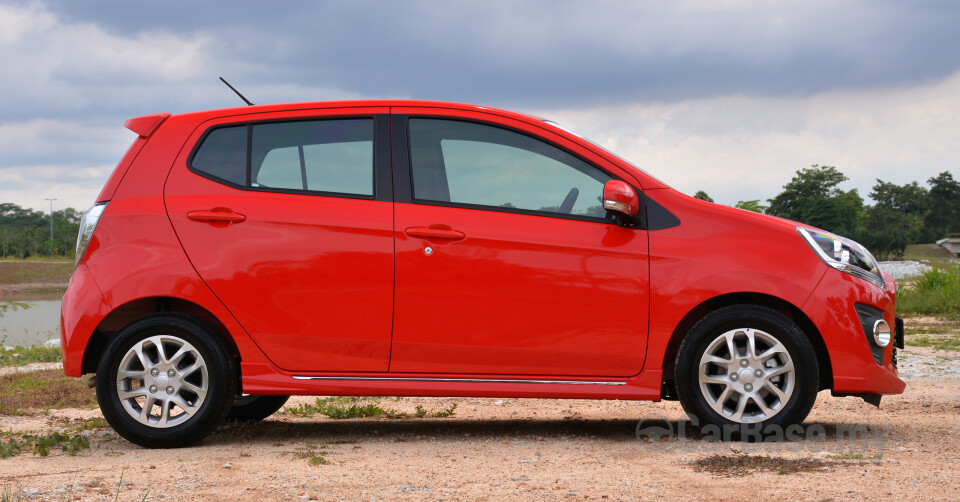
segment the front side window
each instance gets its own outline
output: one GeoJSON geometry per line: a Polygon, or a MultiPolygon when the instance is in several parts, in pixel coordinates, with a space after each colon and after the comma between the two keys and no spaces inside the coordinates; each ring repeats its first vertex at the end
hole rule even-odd
{"type": "Polygon", "coordinates": [[[216,128],[207,135],[192,159],[191,166],[194,170],[233,184],[260,190],[291,190],[367,196],[374,196],[374,121],[369,118],[264,123],[216,128]]]}
{"type": "Polygon", "coordinates": [[[552,145],[526,135],[497,127],[468,122],[442,119],[412,118],[409,122],[410,145],[414,198],[421,201],[484,206],[602,218],[606,216],[601,204],[603,186],[611,177],[588,163],[552,145]]]}

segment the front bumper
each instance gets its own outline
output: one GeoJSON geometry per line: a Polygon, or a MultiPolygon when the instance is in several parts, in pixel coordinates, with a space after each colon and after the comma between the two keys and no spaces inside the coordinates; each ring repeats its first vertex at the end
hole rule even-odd
{"type": "Polygon", "coordinates": [[[836,270],[830,270],[824,276],[802,308],[819,330],[827,349],[831,368],[821,368],[821,372],[829,370],[832,375],[832,389],[835,394],[873,394],[878,395],[903,393],[906,384],[898,376],[894,351],[898,342],[902,347],[903,333],[902,319],[898,324],[895,312],[894,280],[888,278],[887,290],[882,290],[867,282],[836,270]],[[867,306],[878,311],[890,326],[897,326],[894,342],[883,348],[876,361],[857,312],[857,304],[867,306]]]}

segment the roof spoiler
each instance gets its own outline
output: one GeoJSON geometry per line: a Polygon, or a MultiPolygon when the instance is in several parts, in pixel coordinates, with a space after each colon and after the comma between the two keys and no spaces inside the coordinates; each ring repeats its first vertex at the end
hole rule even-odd
{"type": "Polygon", "coordinates": [[[126,128],[136,133],[140,136],[146,138],[153,134],[164,121],[172,115],[169,113],[160,113],[156,114],[151,114],[129,119],[124,124],[126,128]]]}

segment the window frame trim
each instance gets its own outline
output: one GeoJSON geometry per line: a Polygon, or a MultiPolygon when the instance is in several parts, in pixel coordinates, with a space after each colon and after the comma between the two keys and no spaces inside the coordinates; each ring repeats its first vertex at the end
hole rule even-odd
{"type": "Polygon", "coordinates": [[[317,196],[363,200],[393,201],[392,181],[389,175],[390,165],[390,114],[382,113],[331,116],[283,118],[260,120],[247,120],[213,125],[204,130],[193,146],[186,160],[186,166],[189,171],[199,176],[234,189],[250,192],[259,192],[317,196]],[[369,119],[374,123],[373,138],[372,195],[362,194],[256,186],[252,186],[252,141],[253,127],[259,124],[350,120],[369,119]],[[216,130],[231,127],[244,127],[246,131],[245,185],[241,185],[206,172],[194,167],[194,158],[210,134],[216,130]]]}
{"type": "MultiPolygon", "coordinates": [[[[409,123],[410,119],[433,119],[471,123],[501,129],[528,137],[546,144],[581,161],[614,179],[627,183],[637,194],[643,207],[645,198],[642,190],[638,190],[634,184],[557,144],[542,137],[502,124],[470,118],[443,115],[421,114],[391,114],[391,123],[394,133],[393,164],[396,191],[395,201],[422,205],[468,209],[546,217],[561,219],[619,225],[615,218],[567,214],[545,211],[457,202],[436,201],[416,198],[414,190],[412,153],[409,123]],[[401,144],[404,152],[397,151],[401,144]],[[404,166],[397,160],[406,161],[404,166]]],[[[642,209],[638,214],[642,223],[635,228],[644,229],[645,219],[642,209]]]]}

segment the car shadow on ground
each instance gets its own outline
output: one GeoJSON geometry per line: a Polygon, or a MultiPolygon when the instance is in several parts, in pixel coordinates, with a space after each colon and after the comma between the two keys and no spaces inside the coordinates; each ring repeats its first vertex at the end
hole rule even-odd
{"type": "Polygon", "coordinates": [[[890,427],[870,424],[808,423],[786,429],[768,427],[761,431],[716,428],[711,426],[698,428],[692,422],[645,417],[641,419],[412,419],[394,420],[346,420],[288,421],[268,420],[260,422],[228,423],[220,427],[204,444],[229,444],[237,441],[260,440],[290,441],[294,440],[327,441],[364,441],[372,439],[393,439],[400,437],[410,441],[425,439],[523,440],[556,439],[625,442],[634,442],[658,448],[705,447],[714,444],[737,443],[780,443],[818,451],[846,445],[881,448],[895,434],[890,427]]]}
{"type": "Polygon", "coordinates": [[[236,440],[274,438],[278,441],[298,439],[335,440],[351,439],[358,441],[373,438],[404,436],[416,437],[421,436],[432,439],[456,438],[489,439],[504,440],[514,438],[536,439],[540,438],[575,437],[593,438],[617,441],[636,441],[636,420],[618,419],[594,420],[570,419],[541,420],[533,419],[435,419],[353,420],[325,420],[292,422],[269,420],[261,422],[227,423],[220,427],[205,443],[229,443],[236,440]]]}

